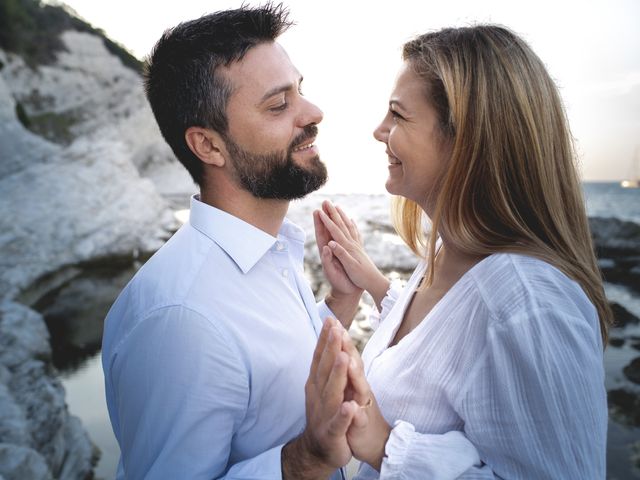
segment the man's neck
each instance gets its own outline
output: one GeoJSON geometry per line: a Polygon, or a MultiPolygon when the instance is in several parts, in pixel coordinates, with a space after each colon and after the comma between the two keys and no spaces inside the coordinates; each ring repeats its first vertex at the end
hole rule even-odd
{"type": "Polygon", "coordinates": [[[276,200],[256,198],[248,192],[230,184],[222,185],[218,184],[215,188],[201,188],[200,198],[202,202],[224,211],[254,226],[275,237],[280,229],[289,206],[289,200],[276,200]]]}

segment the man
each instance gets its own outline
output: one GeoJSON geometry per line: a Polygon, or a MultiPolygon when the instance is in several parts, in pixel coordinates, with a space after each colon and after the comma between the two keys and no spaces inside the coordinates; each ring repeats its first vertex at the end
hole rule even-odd
{"type": "MultiPolygon", "coordinates": [[[[338,412],[345,385],[348,360],[340,351],[339,329],[326,327],[324,337],[334,354],[307,384],[307,419],[305,423],[305,384],[322,321],[329,314],[351,321],[361,293],[338,268],[326,268],[332,290],[325,303],[317,305],[303,274],[304,233],[284,218],[290,201],[319,188],[326,181],[326,170],[313,143],[323,113],[301,95],[301,76],[275,39],[290,25],[282,5],[218,12],[180,25],[164,33],[148,60],[145,82],[147,96],[163,136],[200,187],[200,195],[192,197],[190,220],[140,270],[116,301],[106,319],[103,346],[103,361],[108,409],[121,454],[117,478],[209,479],[214,478],[327,478],[351,457],[344,435],[350,420],[338,412]]],[[[322,252],[327,240],[320,234],[319,245],[322,252]]]]}

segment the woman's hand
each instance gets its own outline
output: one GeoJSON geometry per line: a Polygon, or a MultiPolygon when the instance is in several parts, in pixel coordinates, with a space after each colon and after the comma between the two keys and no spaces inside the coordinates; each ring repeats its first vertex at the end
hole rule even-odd
{"type": "Polygon", "coordinates": [[[326,278],[329,283],[331,288],[329,293],[325,299],[327,305],[345,328],[349,328],[351,324],[359,306],[359,302],[364,289],[358,286],[353,283],[345,271],[338,259],[332,255],[331,250],[328,245],[333,240],[331,235],[320,219],[318,211],[314,211],[313,215],[316,240],[324,273],[326,278]]]}
{"type": "MultiPolygon", "coordinates": [[[[334,257],[328,244],[334,240],[334,239],[322,220],[320,216],[320,209],[313,212],[316,240],[324,272],[332,288],[335,293],[344,295],[355,294],[361,295],[363,288],[353,283],[338,259],[334,257]]],[[[323,210],[326,204],[330,205],[326,200],[323,204],[323,210]]]]}
{"type": "Polygon", "coordinates": [[[389,287],[389,282],[371,260],[364,249],[360,234],[354,222],[339,208],[324,200],[321,210],[314,211],[314,223],[318,245],[320,251],[323,267],[327,276],[338,277],[343,274],[355,288],[365,289],[371,294],[379,310],[381,309],[381,303],[389,287]]]}
{"type": "Polygon", "coordinates": [[[383,417],[365,376],[362,359],[350,338],[345,332],[342,339],[342,351],[347,353],[350,358],[348,372],[349,383],[345,392],[345,403],[343,403],[342,409],[348,417],[352,417],[351,425],[347,431],[347,441],[354,457],[367,463],[379,471],[385,454],[385,447],[391,431],[391,427],[383,417]]]}

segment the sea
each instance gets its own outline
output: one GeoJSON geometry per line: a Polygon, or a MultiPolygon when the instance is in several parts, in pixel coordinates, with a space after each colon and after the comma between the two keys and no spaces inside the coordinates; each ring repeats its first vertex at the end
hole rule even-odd
{"type": "MultiPolygon", "coordinates": [[[[102,453],[95,472],[97,479],[112,479],[115,475],[119,452],[109,421],[104,396],[103,376],[100,358],[100,345],[104,316],[120,290],[141,265],[136,264],[124,267],[100,267],[87,272],[35,307],[45,315],[51,334],[54,362],[60,372],[62,382],[66,390],[68,407],[71,413],[79,417],[92,440],[102,453]]],[[[613,480],[640,479],[640,335],[640,325],[629,323],[623,328],[614,329],[611,336],[616,340],[605,351],[606,386],[608,393],[610,408],[607,455],[607,478],[613,480]]],[[[584,183],[584,192],[589,216],[612,217],[640,224],[640,189],[624,189],[617,183],[584,183]]],[[[337,196],[349,205],[358,206],[360,222],[369,215],[379,217],[388,215],[388,195],[343,195],[337,196]]],[[[622,306],[635,317],[640,318],[640,288],[631,288],[627,285],[609,283],[605,285],[608,298],[622,306]]]]}

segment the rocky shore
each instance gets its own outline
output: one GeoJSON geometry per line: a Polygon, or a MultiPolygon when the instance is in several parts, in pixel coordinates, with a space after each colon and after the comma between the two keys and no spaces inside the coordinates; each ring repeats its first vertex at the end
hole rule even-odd
{"type": "Polygon", "coordinates": [[[52,63],[38,67],[28,66],[20,56],[0,50],[0,233],[0,454],[0,479],[93,479],[93,467],[99,455],[78,419],[69,414],[65,401],[65,393],[52,362],[49,334],[42,315],[32,308],[39,300],[97,263],[127,262],[152,253],[178,228],[168,202],[171,191],[147,178],[161,170],[172,177],[171,186],[191,183],[179,169],[161,139],[143,94],[139,76],[107,51],[101,37],[70,30],[60,36],[66,48],[52,63]]]}

